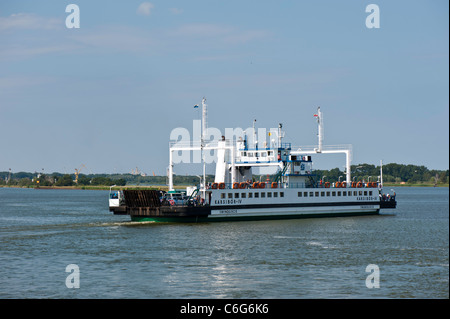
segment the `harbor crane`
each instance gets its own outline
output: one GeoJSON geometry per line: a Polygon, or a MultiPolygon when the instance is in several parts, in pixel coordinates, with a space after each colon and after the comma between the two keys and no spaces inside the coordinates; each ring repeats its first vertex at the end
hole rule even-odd
{"type": "Polygon", "coordinates": [[[79,169],[75,168],[75,183],[78,184],[78,178],[80,171],[81,173],[82,168],[83,168],[87,169],[85,165],[83,164],[78,168],[79,169]]]}

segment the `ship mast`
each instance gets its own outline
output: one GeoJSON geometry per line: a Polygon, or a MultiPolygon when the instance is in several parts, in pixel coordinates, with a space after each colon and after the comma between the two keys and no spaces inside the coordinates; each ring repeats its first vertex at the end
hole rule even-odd
{"type": "Polygon", "coordinates": [[[282,123],[279,123],[278,128],[278,148],[281,148],[282,142],[282,137],[285,137],[283,136],[282,127],[282,123]]]}
{"type": "Polygon", "coordinates": [[[206,167],[205,154],[204,150],[207,131],[207,108],[206,99],[207,98],[203,97],[202,102],[202,126],[201,147],[202,158],[203,170],[203,189],[202,187],[203,195],[203,199],[206,200],[206,167]]]}
{"type": "Polygon", "coordinates": [[[319,106],[318,106],[317,113],[315,116],[317,118],[318,128],[318,148],[316,151],[317,153],[321,153],[322,152],[323,138],[323,120],[322,113],[319,106]]]}
{"type": "Polygon", "coordinates": [[[323,145],[323,116],[319,106],[317,112],[314,116],[317,120],[318,126],[318,146],[316,149],[314,146],[313,150],[303,150],[299,149],[298,151],[292,151],[291,154],[294,155],[310,154],[319,153],[327,154],[336,153],[344,153],[346,156],[346,182],[349,186],[351,182],[351,147],[350,145],[346,147],[338,145],[334,146],[329,145],[324,148],[323,145]]]}

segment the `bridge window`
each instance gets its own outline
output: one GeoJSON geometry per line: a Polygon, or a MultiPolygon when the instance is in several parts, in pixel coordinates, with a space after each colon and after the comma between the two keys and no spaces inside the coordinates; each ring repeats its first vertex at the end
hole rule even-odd
{"type": "Polygon", "coordinates": [[[233,194],[232,193],[228,193],[228,199],[232,199],[233,198],[233,194]]]}
{"type": "Polygon", "coordinates": [[[302,197],[302,192],[298,192],[298,197],[302,197]]]}
{"type": "Polygon", "coordinates": [[[219,194],[222,195],[220,197],[221,199],[225,199],[226,195],[225,197],[226,194],[224,193],[219,194]]]}
{"type": "Polygon", "coordinates": [[[253,193],[250,192],[248,195],[248,198],[253,198],[253,193]]]}
{"type": "Polygon", "coordinates": [[[239,193],[235,193],[235,197],[234,195],[235,198],[239,198],[239,193]]]}
{"type": "Polygon", "coordinates": [[[241,198],[246,198],[246,193],[241,193],[241,198]]]}
{"type": "Polygon", "coordinates": [[[280,192],[280,197],[284,197],[284,192],[280,192]]]}

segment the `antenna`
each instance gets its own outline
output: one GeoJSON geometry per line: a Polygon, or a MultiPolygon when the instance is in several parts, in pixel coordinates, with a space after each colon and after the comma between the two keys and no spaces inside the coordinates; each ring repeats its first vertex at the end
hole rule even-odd
{"type": "Polygon", "coordinates": [[[316,149],[317,154],[322,152],[323,136],[323,118],[322,113],[320,109],[320,107],[318,107],[317,112],[318,113],[313,116],[317,118],[318,128],[318,149],[316,149]]]}
{"type": "Polygon", "coordinates": [[[282,123],[279,123],[278,130],[278,147],[281,148],[281,141],[283,136],[282,132],[281,128],[282,130],[282,123]]]}
{"type": "Polygon", "coordinates": [[[206,137],[207,123],[207,108],[206,99],[207,98],[203,97],[202,102],[202,130],[201,151],[202,155],[203,171],[203,185],[199,185],[203,190],[203,199],[206,200],[206,169],[205,154],[204,149],[206,137]]]}
{"type": "Polygon", "coordinates": [[[258,147],[257,137],[256,128],[256,119],[254,119],[253,126],[253,144],[255,149],[259,148],[258,147]]]}
{"type": "Polygon", "coordinates": [[[202,144],[203,144],[206,138],[207,124],[207,108],[206,99],[207,98],[203,97],[202,102],[202,144]]]}

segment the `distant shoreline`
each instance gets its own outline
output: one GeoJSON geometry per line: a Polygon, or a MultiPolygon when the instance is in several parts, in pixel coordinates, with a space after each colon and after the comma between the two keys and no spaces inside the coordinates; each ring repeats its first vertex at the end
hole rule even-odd
{"type": "MultiPolygon", "coordinates": [[[[33,187],[13,185],[10,186],[6,185],[0,185],[0,188],[17,188],[51,190],[59,189],[60,190],[71,190],[69,189],[78,190],[110,190],[110,186],[47,186],[33,187]]],[[[449,187],[449,184],[439,184],[435,185],[430,183],[416,184],[401,184],[388,183],[384,184],[384,188],[391,187],[449,187]]],[[[114,189],[146,189],[163,190],[167,191],[169,186],[155,185],[128,185],[126,186],[115,186],[114,189]]],[[[184,189],[188,186],[193,186],[191,185],[178,185],[173,187],[176,189],[184,189]]]]}

